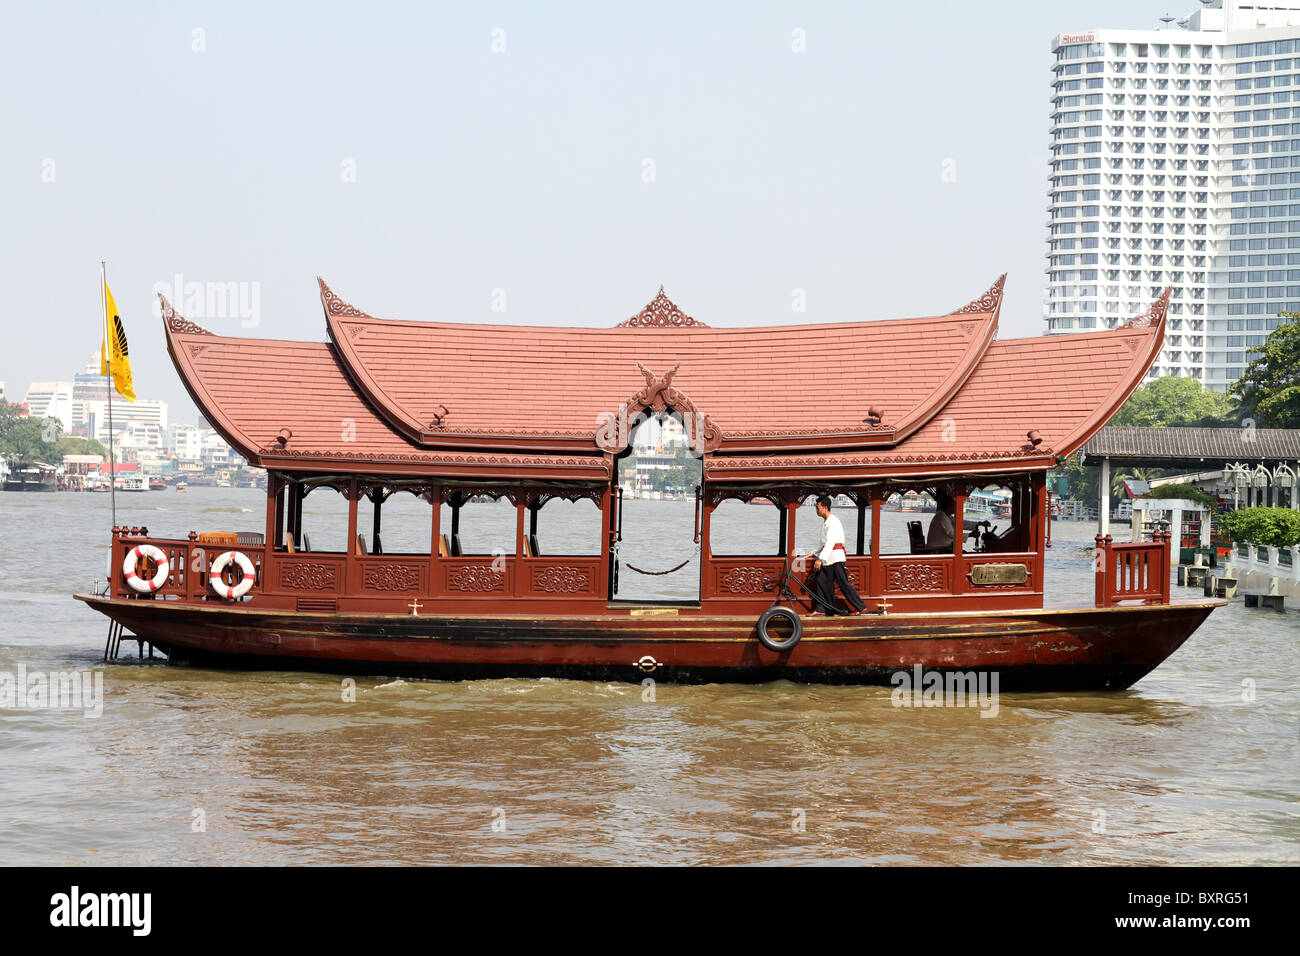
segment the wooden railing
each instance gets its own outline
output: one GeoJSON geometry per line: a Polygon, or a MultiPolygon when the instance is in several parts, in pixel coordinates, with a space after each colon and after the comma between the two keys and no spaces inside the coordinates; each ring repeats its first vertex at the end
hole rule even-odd
{"type": "MultiPolygon", "coordinates": [[[[114,528],[109,584],[112,597],[192,601],[217,599],[208,586],[209,568],[217,556],[228,549],[244,553],[255,566],[255,583],[245,600],[255,600],[260,596],[284,599],[336,601],[342,597],[377,602],[410,598],[486,599],[539,598],[552,601],[603,600],[601,572],[603,557],[593,555],[528,557],[490,555],[437,558],[419,554],[349,555],[337,552],[273,552],[264,545],[232,545],[199,541],[193,532],[187,540],[156,537],[139,527],[114,528]],[[160,589],[142,594],[129,588],[121,571],[127,552],[143,543],[160,548],[168,561],[168,573],[160,589]]],[[[149,570],[142,563],[140,574],[149,570]]]]}
{"type": "MultiPolygon", "coordinates": [[[[488,601],[542,599],[550,603],[604,601],[603,556],[429,556],[418,554],[357,555],[338,552],[288,552],[252,544],[233,545],[199,541],[193,532],[187,540],[156,538],[142,528],[120,528],[113,538],[112,593],[115,597],[192,601],[218,600],[208,586],[208,568],[222,551],[239,550],[251,559],[257,575],[245,601],[315,603],[334,606],[342,599],[369,607],[405,606],[413,599],[488,601]],[[142,595],[128,588],[120,573],[123,559],[132,546],[148,543],[162,549],[169,562],[169,574],[160,590],[142,595]]],[[[967,552],[959,560],[947,554],[847,556],[846,576],[870,607],[890,607],[897,597],[911,603],[941,601],[957,596],[1006,602],[1041,590],[1041,572],[1034,553],[990,554],[967,552]]],[[[787,556],[712,556],[704,563],[703,598],[734,611],[760,610],[778,598],[775,580],[793,563],[805,588],[812,587],[812,568],[787,556]]],[[[1098,601],[1168,600],[1168,559],[1155,545],[1118,545],[1102,541],[1111,574],[1104,585],[1099,571],[1098,601]]],[[[805,589],[797,589],[801,602],[809,601],[805,589]]]]}
{"type": "Polygon", "coordinates": [[[265,585],[263,570],[265,547],[260,545],[235,545],[201,542],[193,531],[186,540],[168,539],[151,536],[145,528],[123,526],[114,529],[109,583],[111,596],[118,597],[152,598],[162,600],[202,600],[212,596],[208,588],[209,568],[217,556],[228,550],[237,550],[248,556],[254,567],[255,579],[250,595],[261,591],[265,585]],[[127,553],[136,545],[150,544],[160,549],[168,560],[168,574],[162,586],[155,592],[142,594],[128,587],[122,575],[122,566],[127,553]]]}
{"type": "Polygon", "coordinates": [[[1123,601],[1139,600],[1147,604],[1167,604],[1170,600],[1170,532],[1155,532],[1153,542],[1115,543],[1110,536],[1096,536],[1096,579],[1095,604],[1099,607],[1113,606],[1123,601]]]}

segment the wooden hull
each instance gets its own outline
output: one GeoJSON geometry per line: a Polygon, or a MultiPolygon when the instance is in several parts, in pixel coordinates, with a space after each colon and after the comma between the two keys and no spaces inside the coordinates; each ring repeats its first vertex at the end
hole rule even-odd
{"type": "Polygon", "coordinates": [[[446,679],[541,676],[638,682],[648,676],[667,682],[757,682],[781,679],[831,683],[890,684],[892,675],[919,665],[926,670],[997,672],[1000,690],[1116,690],[1129,687],[1171,655],[1222,601],[1187,601],[1173,604],[1056,610],[898,614],[804,620],[803,638],[791,651],[770,652],[757,641],[754,617],[703,616],[696,610],[658,607],[622,608],[602,616],[420,615],[322,613],[255,610],[213,602],[208,606],[158,601],[76,596],[161,650],[173,660],[203,666],[411,676],[446,679]]]}

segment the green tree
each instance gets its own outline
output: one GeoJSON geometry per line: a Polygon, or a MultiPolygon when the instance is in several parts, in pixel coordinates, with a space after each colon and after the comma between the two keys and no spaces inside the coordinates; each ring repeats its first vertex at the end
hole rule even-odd
{"type": "Polygon", "coordinates": [[[26,416],[20,406],[0,400],[0,455],[9,460],[37,460],[57,464],[59,460],[57,445],[61,431],[61,423],[54,418],[43,420],[26,416]]]}
{"type": "Polygon", "coordinates": [[[1224,427],[1235,426],[1233,403],[1228,395],[1208,390],[1196,378],[1162,377],[1144,385],[1135,392],[1110,421],[1109,425],[1122,426],[1168,427],[1224,427]]]}
{"type": "Polygon", "coordinates": [[[1130,479],[1148,482],[1154,478],[1163,477],[1167,470],[1151,468],[1117,468],[1112,470],[1110,480],[1111,484],[1110,494],[1113,501],[1118,501],[1125,497],[1124,485],[1125,481],[1130,479]]]}
{"type": "Polygon", "coordinates": [[[1222,525],[1231,539],[1271,547],[1287,547],[1294,544],[1300,544],[1300,513],[1288,508],[1258,507],[1242,509],[1226,514],[1222,520],[1222,525]]]}
{"type": "Polygon", "coordinates": [[[1293,320],[1300,318],[1300,313],[1282,312],[1280,316],[1292,320],[1281,325],[1268,336],[1258,358],[1251,361],[1241,379],[1231,386],[1230,392],[1240,399],[1242,417],[1254,419],[1257,426],[1275,428],[1300,428],[1300,324],[1293,320]]]}
{"type": "Polygon", "coordinates": [[[101,455],[106,461],[108,458],[108,452],[98,440],[68,435],[61,435],[58,439],[56,445],[56,456],[60,459],[66,455],[101,455]]]}
{"type": "Polygon", "coordinates": [[[38,419],[30,418],[22,418],[6,423],[3,435],[0,435],[0,452],[6,459],[27,461],[36,460],[57,464],[59,460],[55,441],[46,441],[46,435],[56,435],[57,430],[50,427],[38,419]]]}
{"type": "Polygon", "coordinates": [[[1057,497],[1096,503],[1098,496],[1099,468],[1095,466],[1083,466],[1080,462],[1080,452],[1075,452],[1067,458],[1065,462],[1050,472],[1057,497]],[[1065,486],[1064,493],[1059,488],[1061,478],[1065,486]]]}

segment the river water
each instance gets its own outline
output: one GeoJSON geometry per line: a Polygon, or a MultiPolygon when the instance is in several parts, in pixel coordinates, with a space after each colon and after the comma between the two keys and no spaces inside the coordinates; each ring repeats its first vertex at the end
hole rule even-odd
{"type": "MultiPolygon", "coordinates": [[[[1293,864],[1300,861],[1300,654],[1300,614],[1221,607],[1173,657],[1128,692],[1002,695],[996,717],[973,708],[891,707],[890,687],[658,685],[651,701],[640,685],[547,680],[452,682],[358,679],[355,702],[344,702],[340,678],[302,673],[225,673],[133,659],[100,664],[107,621],[68,596],[103,578],[110,522],[106,495],[0,493],[1,673],[79,670],[103,672],[103,715],[89,719],[77,710],[0,709],[0,864],[323,864],[516,863],[1293,864]]],[[[261,530],[264,495],[254,490],[194,488],[118,496],[118,520],[181,538],[189,530],[261,530]]],[[[693,506],[684,502],[627,501],[623,556],[648,570],[668,567],[692,554],[693,506]]],[[[1046,571],[1051,600],[1091,604],[1091,525],[1056,523],[1046,571]]],[[[551,503],[543,511],[538,535],[544,553],[595,549],[599,526],[590,504],[551,503]]],[[[428,507],[407,496],[384,507],[382,535],[386,552],[427,545],[428,507]]],[[[508,504],[467,508],[461,534],[468,552],[508,546],[515,520],[508,504]]],[[[735,504],[717,534],[737,550],[776,540],[775,508],[735,504]]],[[[646,578],[624,571],[623,597],[693,597],[698,560],[673,576],[646,578]]],[[[342,547],[342,508],[312,495],[304,522],[316,550],[342,547]]],[[[881,534],[888,547],[903,548],[906,515],[885,513],[881,534]]],[[[801,511],[800,549],[817,543],[811,508],[801,511]]]]}

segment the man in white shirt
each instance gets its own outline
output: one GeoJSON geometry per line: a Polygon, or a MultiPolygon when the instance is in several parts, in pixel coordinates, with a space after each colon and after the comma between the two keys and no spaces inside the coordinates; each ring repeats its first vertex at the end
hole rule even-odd
{"type": "Polygon", "coordinates": [[[865,613],[865,605],[848,578],[846,571],[846,553],[844,533],[842,523],[831,511],[831,499],[825,494],[816,499],[816,512],[823,520],[820,551],[808,553],[806,559],[814,559],[814,569],[817,574],[813,616],[835,614],[834,588],[836,584],[848,602],[858,614],[865,613]]]}
{"type": "Polygon", "coordinates": [[[953,549],[954,543],[955,525],[954,521],[955,509],[955,500],[948,494],[941,490],[937,492],[936,503],[936,513],[929,526],[926,541],[927,548],[940,548],[953,549]]]}

